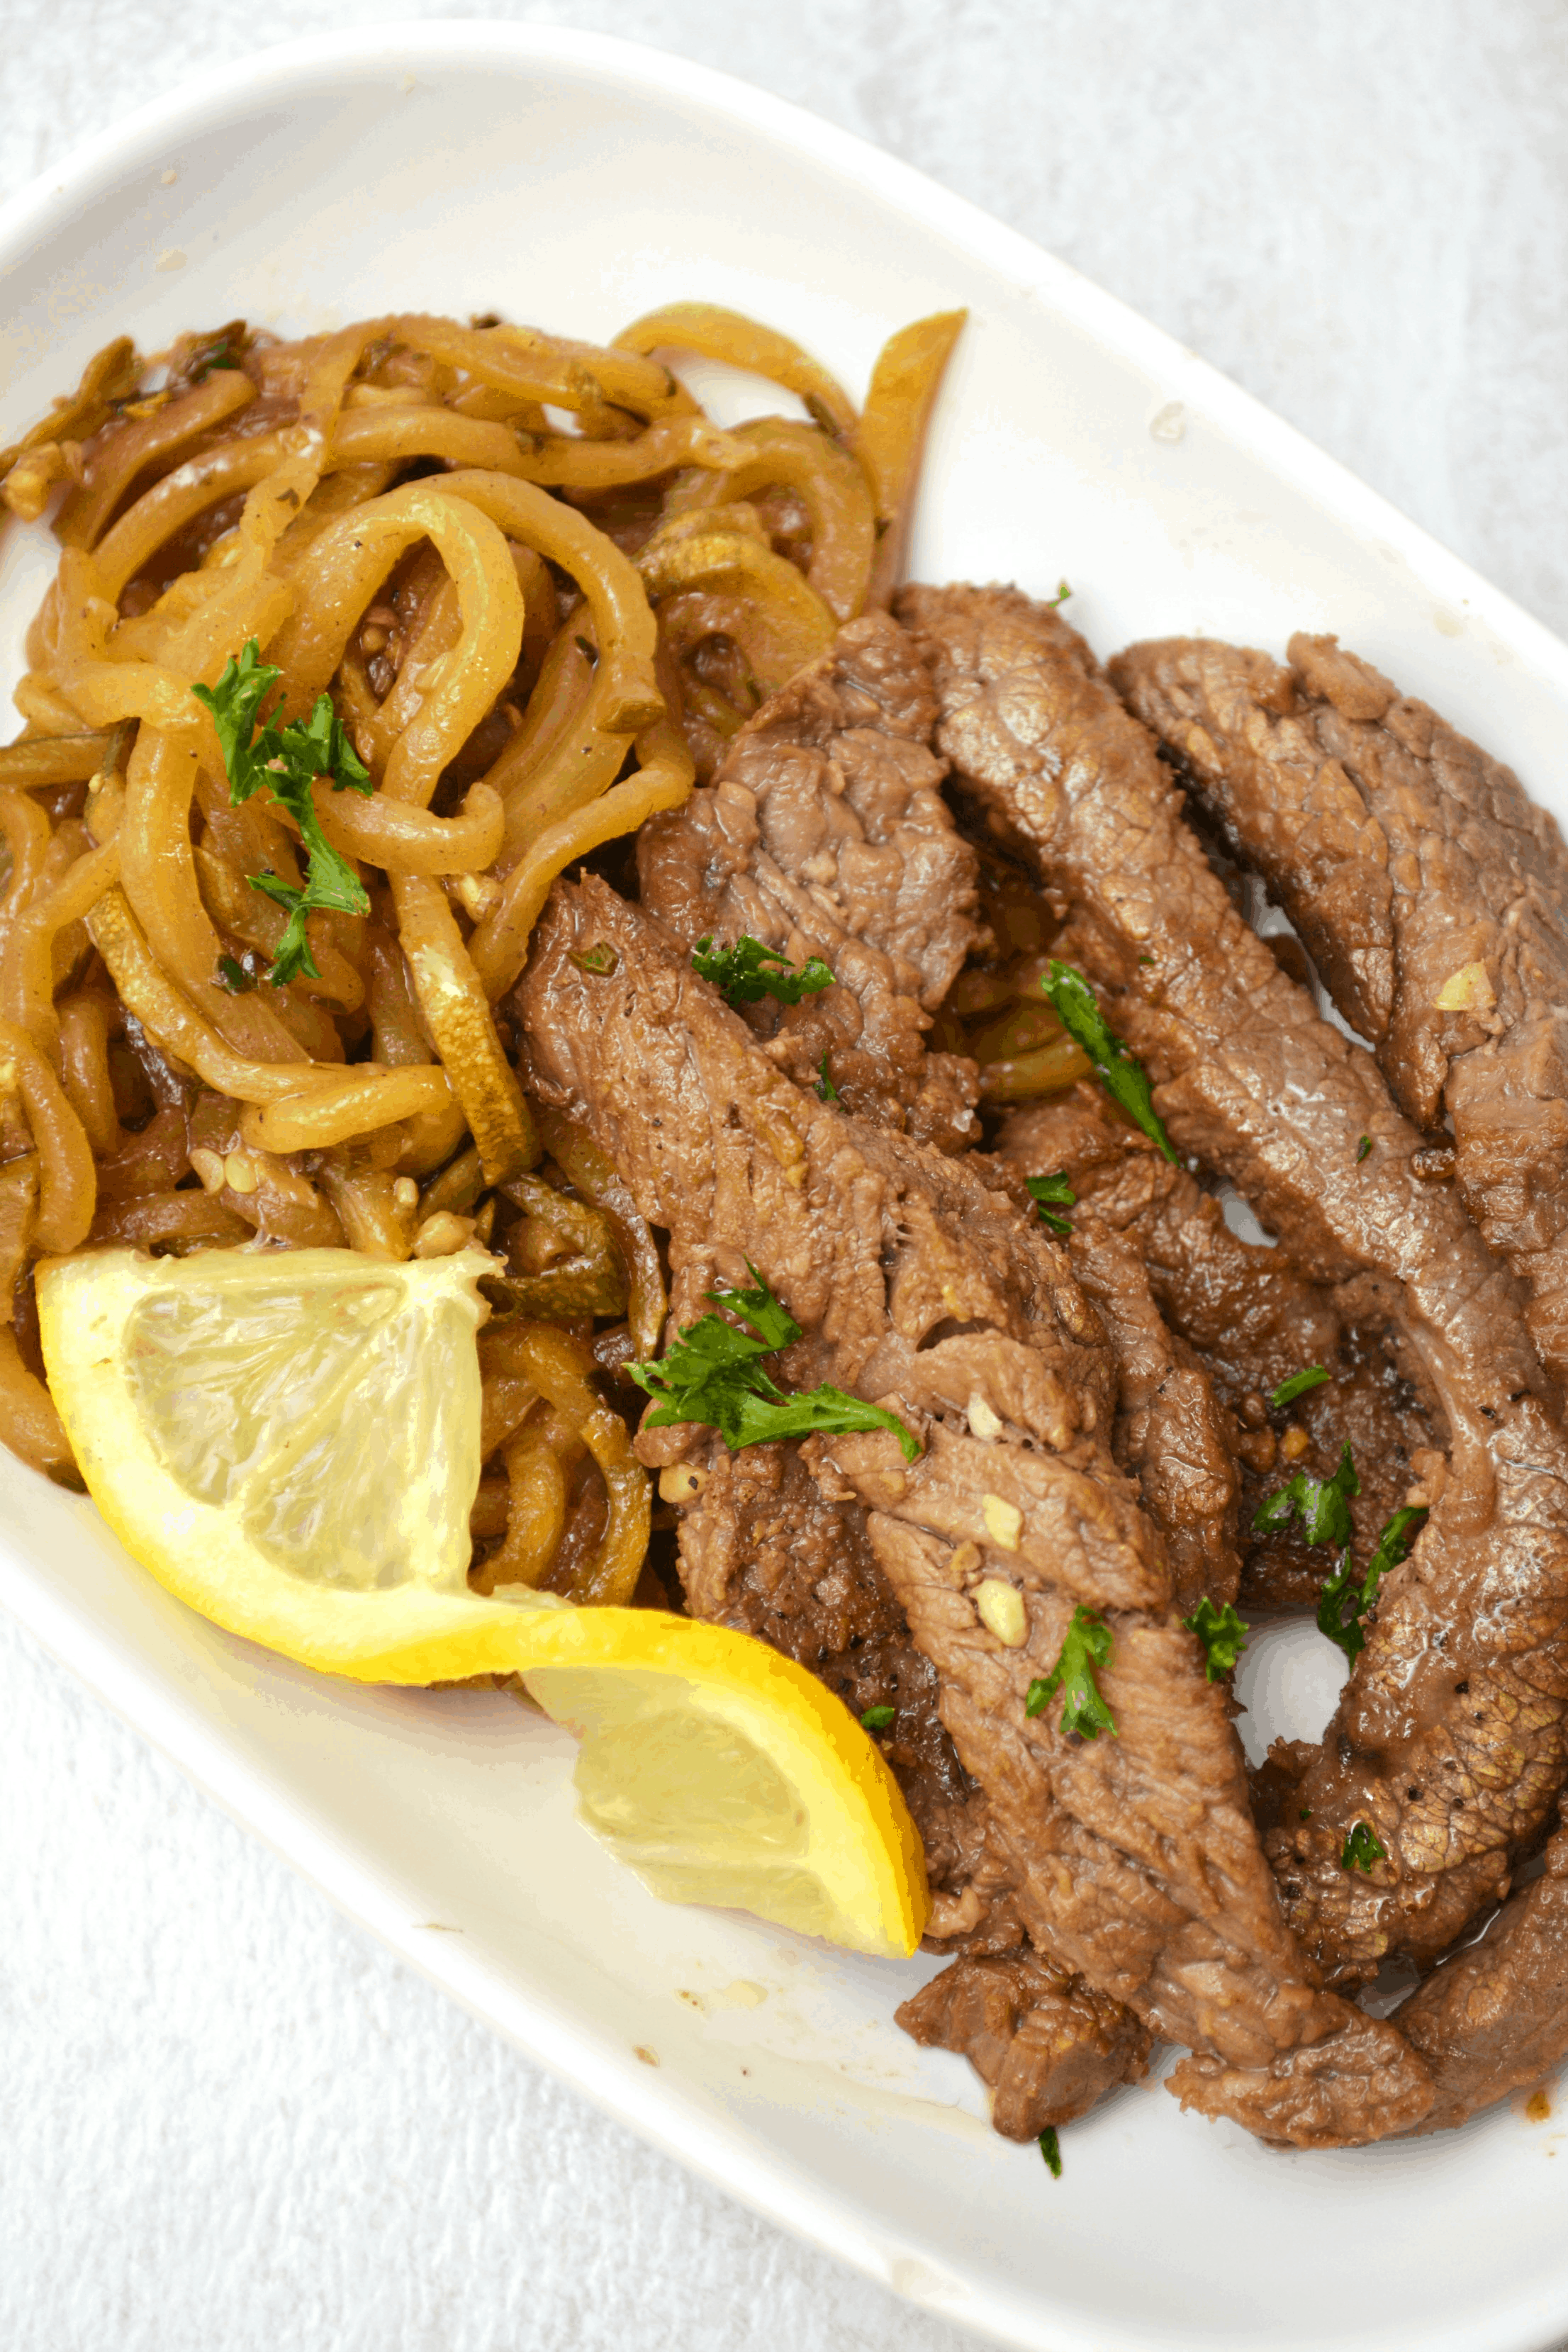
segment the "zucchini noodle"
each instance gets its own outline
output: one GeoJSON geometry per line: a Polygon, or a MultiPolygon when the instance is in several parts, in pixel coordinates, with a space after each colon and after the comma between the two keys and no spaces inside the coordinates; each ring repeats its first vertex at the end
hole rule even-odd
{"type": "Polygon", "coordinates": [[[512,992],[555,878],[685,799],[752,709],[889,588],[924,425],[960,315],[919,323],[889,344],[862,416],[837,380],[786,335],[714,305],[676,303],[601,346],[507,323],[395,313],[289,342],[236,320],[146,363],[122,337],[91,361],[74,392],[0,455],[0,522],[56,532],[58,570],[27,635],[17,740],[0,748],[0,1440],[51,1478],[79,1483],[38,1364],[29,1302],[35,1260],[82,1249],[345,1248],[395,1262],[479,1244],[495,1257],[481,1349],[483,1477],[472,1517],[475,1586],[536,1585],[593,1606],[630,1601],[646,1559],[653,1498],[629,1438],[637,1400],[617,1368],[658,1352],[668,1307],[660,1249],[612,1164],[557,1108],[531,1100],[512,992]],[[808,412],[721,427],[665,363],[685,350],[766,378],[808,412]],[[321,747],[316,769],[249,749],[258,725],[321,747]],[[233,701],[249,664],[263,673],[252,706],[233,701]]]}

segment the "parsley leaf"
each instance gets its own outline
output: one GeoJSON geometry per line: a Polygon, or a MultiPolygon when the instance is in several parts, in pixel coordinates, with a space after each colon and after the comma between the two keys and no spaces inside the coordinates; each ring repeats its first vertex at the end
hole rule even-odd
{"type": "Polygon", "coordinates": [[[1345,1840],[1341,1857],[1341,1868],[1346,1871],[1359,1869],[1365,1874],[1370,1875],[1374,1864],[1386,1858],[1386,1850],[1365,1822],[1357,1822],[1345,1840]]]}
{"type": "Polygon", "coordinates": [[[191,691],[210,711],[223,753],[232,804],[239,806],[265,784],[275,801],[295,817],[307,856],[307,880],[302,889],[268,872],[247,877],[251,886],[281,905],[290,917],[273,961],[272,983],[281,987],[301,971],[319,979],[307,936],[306,919],[315,910],[365,914],[371,902],[352,865],[331,845],[320,825],[310,787],[318,777],[328,776],[335,792],[349,788],[368,795],[373,790],[370,776],[352,748],[327,694],[321,694],[309,721],[279,728],[269,720],[257,730],[260,709],[281,673],[260,661],[258,640],[250,638],[237,659],[231,656],[215,688],[195,686],[191,691]]]}
{"type": "Polygon", "coordinates": [[[1352,1558],[1347,1546],[1337,1571],[1323,1584],[1317,1612],[1318,1627],[1352,1660],[1365,1645],[1362,1620],[1373,1602],[1381,1578],[1406,1557],[1427,1511],[1425,1507],[1403,1507],[1393,1514],[1383,1529],[1361,1585],[1354,1584],[1352,1558]]]}
{"type": "Polygon", "coordinates": [[[760,1359],[800,1339],[802,1331],[748,1261],[757,1286],[706,1293],[712,1305],[729,1308],[752,1328],[748,1332],[715,1314],[683,1328],[660,1360],[626,1366],[630,1378],[659,1402],[646,1423],[648,1427],[692,1424],[717,1428],[732,1452],[750,1444],[820,1432],[889,1430],[896,1434],[906,1459],[916,1460],[921,1448],[899,1417],[826,1384],[794,1395],[779,1390],[763,1369],[760,1359]]]}
{"type": "Polygon", "coordinates": [[[1373,1147],[1372,1139],[1364,1134],[1360,1137],[1356,1155],[1356,1164],[1361,1164],[1371,1152],[1373,1147]]]}
{"type": "Polygon", "coordinates": [[[1178,1160],[1162,1122],[1152,1107],[1151,1085],[1142,1066],[1107,1024],[1090,985],[1077,969],[1053,959],[1040,986],[1065,1027],[1092,1062],[1102,1085],[1173,1164],[1178,1160]]]}
{"type": "Polygon", "coordinates": [[[1363,1606],[1371,1606],[1382,1577],[1400,1563],[1407,1556],[1428,1513],[1427,1507],[1406,1506],[1395,1510],[1381,1531],[1363,1587],[1363,1606]]]}
{"type": "Polygon", "coordinates": [[[731,947],[715,949],[710,935],[698,941],[690,961],[699,975],[719,988],[731,1006],[758,1002],[767,994],[788,1005],[798,1003],[805,995],[819,992],[833,984],[832,970],[820,957],[812,956],[797,971],[785,957],[746,934],[731,947]]]}
{"type": "Polygon", "coordinates": [[[1312,1364],[1280,1382],[1270,1394],[1269,1402],[1276,1409],[1283,1408],[1298,1397],[1330,1381],[1332,1376],[1321,1366],[1312,1364]]]}
{"type": "Polygon", "coordinates": [[[819,1065],[819,1075],[816,1091],[819,1098],[825,1102],[834,1102],[839,1100],[839,1091],[834,1084],[828,1073],[828,1054],[825,1051],[819,1065]]]}
{"type": "Polygon", "coordinates": [[[892,1725],[895,1719],[896,1708],[890,1705],[878,1705],[868,1708],[859,1718],[862,1727],[869,1731],[876,1732],[885,1730],[892,1725]]]}
{"type": "Polygon", "coordinates": [[[1294,1515],[1300,1517],[1309,1545],[1345,1546],[1350,1542],[1353,1531],[1348,1501],[1361,1491],[1349,1444],[1345,1445],[1338,1466],[1327,1480],[1317,1480],[1304,1471],[1298,1471],[1286,1486],[1266,1500],[1256,1512],[1252,1524],[1254,1531],[1267,1531],[1286,1527],[1294,1515]]]}
{"type": "Polygon", "coordinates": [[[1229,1602],[1217,1609],[1206,1595],[1201,1599],[1192,1615],[1182,1621],[1197,1637],[1205,1648],[1206,1680],[1216,1682],[1235,1668],[1240,1651],[1247,1646],[1246,1636],[1250,1628],[1229,1602]]]}
{"type": "Polygon", "coordinates": [[[1364,1637],[1360,1622],[1365,1601],[1362,1588],[1354,1580],[1354,1562],[1348,1545],[1342,1554],[1339,1567],[1321,1587],[1316,1615],[1317,1627],[1331,1640],[1337,1643],[1352,1661],[1364,1646],[1364,1637]]]}
{"type": "Polygon", "coordinates": [[[1076,1608],[1056,1665],[1049,1676],[1030,1682],[1026,1697],[1026,1716],[1037,1717],[1059,1688],[1064,1697],[1060,1730],[1092,1739],[1104,1730],[1118,1738],[1117,1726],[1097,1686],[1093,1668],[1109,1666],[1112,1654],[1113,1633],[1102,1616],[1080,1604],[1076,1608]]]}
{"type": "Polygon", "coordinates": [[[190,369],[192,383],[201,383],[215,370],[237,370],[241,362],[231,352],[227,333],[217,338],[197,355],[190,369]]]}
{"type": "Polygon", "coordinates": [[[1047,2126],[1039,2135],[1039,2146],[1045,2164],[1054,2179],[1059,2179],[1062,2176],[1062,2165],[1057,2127],[1047,2126]]]}
{"type": "Polygon", "coordinates": [[[1070,598],[1073,593],[1068,583],[1064,578],[1059,580],[1058,591],[1055,596],[1045,600],[1047,606],[1058,609],[1070,598]]]}
{"type": "Polygon", "coordinates": [[[1076,1204],[1076,1196],[1065,1171],[1053,1174],[1026,1178],[1026,1187],[1037,1205],[1043,1221],[1058,1234],[1069,1234],[1072,1230],[1070,1220],[1055,1213],[1051,1203],[1070,1206],[1076,1204]]]}
{"type": "Polygon", "coordinates": [[[596,977],[612,976],[618,971],[618,953],[612,945],[601,940],[582,952],[570,952],[568,960],[586,974],[596,977]]]}
{"type": "Polygon", "coordinates": [[[235,994],[246,993],[256,986],[255,977],[235,958],[226,953],[218,957],[218,971],[220,982],[228,992],[235,994]]]}

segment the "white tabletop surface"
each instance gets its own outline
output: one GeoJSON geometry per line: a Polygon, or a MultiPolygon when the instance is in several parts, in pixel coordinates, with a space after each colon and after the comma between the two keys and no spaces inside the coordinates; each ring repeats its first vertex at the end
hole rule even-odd
{"type": "MultiPolygon", "coordinates": [[[[0,1621],[0,2341],[12,2352],[963,2352],[975,2338],[912,2310],[698,2183],[538,2071],[385,1954],[205,1800],[16,1628],[0,1621]]],[[[1549,0],[570,0],[488,13],[624,35],[730,69],[874,140],[1037,239],[1252,389],[1552,625],[1568,634],[1568,5],[1549,0]]],[[[6,0],[0,52],[0,191],[9,194],[102,124],[212,61],[323,26],[487,13],[381,0],[6,0]]]]}

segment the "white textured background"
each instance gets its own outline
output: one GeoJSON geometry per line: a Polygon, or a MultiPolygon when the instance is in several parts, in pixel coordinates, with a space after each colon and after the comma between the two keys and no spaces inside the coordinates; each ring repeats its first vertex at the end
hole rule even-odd
{"type": "MultiPolygon", "coordinates": [[[[962,2352],[974,2338],[915,2313],[726,2202],[540,2074],[374,1947],[203,1799],[10,1625],[0,1622],[0,2341],[8,2352],[962,2352]]],[[[726,68],[869,137],[1029,234],[1240,380],[1556,628],[1568,634],[1568,0],[585,0],[488,13],[620,34],[726,68]]],[[[300,0],[0,0],[0,193],[10,194],[90,131],[206,63],[319,27],[485,11],[300,0]]]]}

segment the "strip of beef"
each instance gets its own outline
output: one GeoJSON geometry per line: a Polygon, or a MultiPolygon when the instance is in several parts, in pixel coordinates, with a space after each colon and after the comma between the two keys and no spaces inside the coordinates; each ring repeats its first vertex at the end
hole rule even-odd
{"type": "MultiPolygon", "coordinates": [[[[594,881],[554,891],[516,1000],[534,1086],[589,1128],[650,1221],[668,1231],[674,1315],[689,1321],[708,1291],[756,1265],[805,1334],[777,1360],[782,1388],[830,1381],[897,1412],[923,1444],[910,1465],[891,1433],[806,1439],[800,1454],[828,1500],[868,1507],[867,1533],[921,1651],[938,1669],[941,1715],[1017,1874],[1016,1904],[1034,1945],[1216,2065],[1265,2074],[1308,2042],[1335,2042],[1338,2107],[1315,2078],[1298,2120],[1286,2090],[1247,2092],[1268,2103],[1271,2135],[1313,2141],[1408,2127],[1430,2097],[1424,2073],[1399,2037],[1321,1990],[1285,1926],[1248,1811],[1245,1772],[1222,1686],[1206,1682],[1201,1649],[1173,1612],[1163,1550],[1109,1452],[1113,1381],[1099,1326],[1052,1239],[970,1160],[951,1160],[791,1087],[661,927],[594,881]],[[1119,1734],[1087,1742],[1061,1730],[1057,1708],[1028,1714],[1030,1684],[1050,1675],[1079,1604],[1105,1614],[1116,1646],[1102,1684],[1119,1734]],[[581,951],[601,939],[617,950],[614,973],[584,972],[581,951]]],[[[711,1476],[721,1442],[709,1431],[643,1431],[644,1459],[683,1460],[711,1476]]]]}
{"type": "MultiPolygon", "coordinates": [[[[741,1013],[778,1066],[806,1085],[827,1074],[847,1105],[953,1150],[975,1135],[976,1073],[961,1056],[927,1056],[923,1033],[975,937],[975,855],[960,838],[939,792],[943,769],[929,749],[936,706],[928,668],[898,626],[880,614],[850,624],[827,654],[767,702],[732,743],[714,784],[642,828],[637,840],[642,899],[690,949],[706,937],[730,944],[747,933],[799,962],[818,954],[835,968],[837,985],[788,1008],[770,998],[741,1013]]],[[[935,1711],[933,1670],[918,1655],[864,1537],[864,1511],[820,1496],[790,1443],[717,1459],[703,1505],[687,1514],[682,1565],[693,1612],[755,1633],[817,1671],[858,1713],[890,1703],[898,1712],[883,1744],[922,1834],[934,1896],[931,1941],[1004,1951],[1023,1940],[1005,1877],[986,1844],[984,1801],[958,1762],[935,1711]]]]}
{"type": "Polygon", "coordinates": [[[1024,2142],[1082,2116],[1112,2082],[1139,2081],[1147,2073],[1149,2034],[1127,2009],[1088,1986],[1081,1978],[1031,1951],[1003,1958],[961,1958],[897,2011],[897,2021],[918,2043],[963,2052],[993,2091],[992,2123],[1001,2135],[1024,2142]]]}
{"type": "Polygon", "coordinates": [[[1510,1898],[1479,1940],[1438,1967],[1399,2007],[1396,2020],[1430,2067],[1436,2088],[1435,2106],[1418,2127],[1424,2132],[1453,2127],[1514,2091],[1541,2084],[1568,2053],[1568,1827],[1560,1827],[1546,1849],[1545,1872],[1510,1898]]]}
{"type": "Polygon", "coordinates": [[[893,1706],[894,1719],[880,1739],[921,1836],[934,1903],[926,1941],[931,1949],[1005,1952],[1022,1944],[1024,1930],[1012,1897],[1012,1864],[988,1832],[987,1808],[976,1783],[963,1769],[939,1717],[935,1671],[917,1648],[867,1538],[863,1506],[826,1496],[803,1462],[797,1442],[760,1444],[732,1454],[721,1444],[702,1450],[702,1494],[681,1514],[680,1570],[690,1613],[756,1635],[818,1675],[858,1717],[872,1707],[893,1706]]]}
{"type": "Polygon", "coordinates": [[[1527,1319],[1543,1360],[1558,1375],[1568,1372],[1568,1193],[1562,1178],[1568,1141],[1568,860],[1554,820],[1529,800],[1515,775],[1331,638],[1297,635],[1285,669],[1263,654],[1205,641],[1173,640],[1135,646],[1111,664],[1110,677],[1134,710],[1171,747],[1199,799],[1300,931],[1341,1013],[1373,1045],[1396,1099],[1417,1126],[1434,1130],[1449,1113],[1454,1143],[1438,1137],[1433,1166],[1450,1164],[1471,1215],[1531,1293],[1527,1319]]]}
{"type": "Polygon", "coordinates": [[[816,954],[831,965],[837,984],[787,1008],[767,998],[744,1014],[780,1067],[803,1086],[829,1079],[848,1108],[954,1152],[977,1140],[978,1072],[964,1056],[927,1053],[924,1033],[978,934],[975,854],[959,835],[939,792],[944,768],[930,749],[937,708],[927,662],[890,619],[877,614],[848,624],[829,651],[775,694],[734,738],[712,785],[641,829],[637,845],[641,900],[691,947],[705,936],[731,945],[746,933],[799,963],[816,954]]]}
{"type": "Polygon", "coordinates": [[[1205,1595],[1217,1604],[1236,1600],[1242,1577],[1237,1523],[1241,1486],[1233,1434],[1207,1370],[1168,1328],[1137,1248],[1110,1223],[1087,1212],[1075,1216],[1068,1249],[1073,1270],[1104,1325],[1119,1366],[1119,1399],[1111,1444],[1116,1462],[1137,1482],[1144,1509],[1163,1538],[1177,1611],[1189,1615],[1205,1595]]]}
{"type": "Polygon", "coordinates": [[[1054,614],[1009,589],[904,590],[899,612],[934,649],[943,718],[937,735],[962,791],[1074,908],[1058,950],[1092,978],[1112,1025],[1150,1069],[1159,1111],[1180,1150],[1229,1177],[1301,1269],[1321,1282],[1369,1273],[1398,1284],[1400,1323],[1441,1404],[1451,1446],[1448,1480],[1408,1559],[1383,1583],[1371,1631],[1321,1748],[1292,1747],[1279,1762],[1295,1786],[1268,1842],[1289,1917],[1310,1950],[1339,1979],[1364,1979],[1394,1949],[1429,1962],[1509,1886],[1511,1865],[1540,1835],[1568,1769],[1568,1452],[1551,1409],[1513,1276],[1493,1261],[1451,1187],[1423,1181],[1415,1161],[1426,1141],[1395,1108],[1372,1058],[1326,1022],[1243,920],[1182,815],[1180,798],[1146,729],[1121,706],[1083,640],[1054,614]],[[1367,1874],[1342,1867],[1342,1854],[1357,1822],[1370,1826],[1384,1853],[1367,1874]]]}
{"type": "MultiPolygon", "coordinates": [[[[1203,1363],[1216,1396],[1221,1434],[1238,1472],[1242,1605],[1265,1611],[1313,1607],[1338,1556],[1307,1545],[1299,1523],[1259,1534],[1251,1528],[1257,1510],[1298,1470],[1327,1479],[1350,1445],[1362,1486],[1351,1506],[1360,1558],[1368,1559],[1389,1516],[1404,1504],[1430,1501],[1430,1488],[1446,1472],[1442,1411],[1402,1329],[1397,1286],[1367,1275],[1339,1285],[1316,1284],[1297,1271],[1283,1250],[1242,1239],[1226,1224],[1220,1203],[1184,1167],[1172,1164],[1091,1081],[1015,1112],[1000,1131],[998,1151],[1029,1174],[1064,1171],[1081,1203],[1134,1255],[1163,1318],[1203,1363]],[[1268,1403],[1274,1388],[1311,1364],[1333,1377],[1279,1410],[1268,1403]]],[[[1080,1209],[1069,1249],[1079,1266],[1080,1209]]]]}

